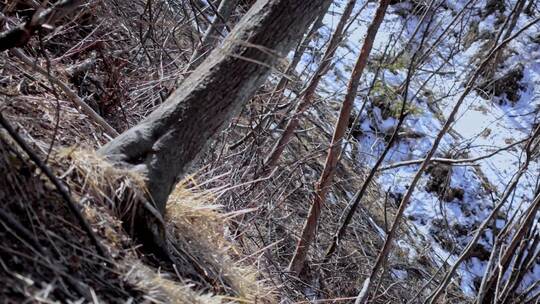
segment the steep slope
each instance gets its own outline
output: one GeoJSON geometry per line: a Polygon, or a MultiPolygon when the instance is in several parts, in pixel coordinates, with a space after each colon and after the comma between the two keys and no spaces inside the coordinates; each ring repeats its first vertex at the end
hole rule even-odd
{"type": "MultiPolygon", "coordinates": [[[[409,114],[403,127],[398,142],[392,149],[378,178],[380,187],[399,202],[419,164],[432,144],[434,136],[448,116],[471,74],[482,59],[497,30],[501,28],[516,2],[506,3],[505,9],[487,14],[489,3],[480,1],[434,2],[434,9],[422,17],[429,4],[413,6],[410,1],[393,5],[382,27],[384,32],[375,42],[379,53],[374,58],[383,58],[382,62],[374,62],[373,71],[365,80],[366,91],[372,93],[367,99],[365,93],[358,97],[359,125],[356,147],[351,150],[362,164],[373,165],[396,125],[400,107],[399,92],[406,79],[408,63],[416,49],[429,52],[417,69],[409,88],[409,114]],[[419,46],[422,36],[422,30],[429,29],[423,46],[419,46]],[[371,80],[378,69],[378,81],[371,80]]],[[[540,100],[538,96],[539,80],[538,58],[540,45],[533,40],[539,28],[537,24],[523,32],[505,48],[491,78],[479,82],[477,89],[467,96],[449,133],[444,137],[436,157],[451,160],[455,164],[433,163],[421,180],[406,211],[407,221],[419,239],[429,242],[432,252],[429,256],[441,266],[452,265],[470,240],[474,231],[489,214],[524,160],[523,143],[538,124],[540,100]]],[[[460,288],[472,297],[478,289],[492,250],[494,236],[504,227],[526,213],[538,190],[539,162],[536,155],[509,201],[497,215],[494,226],[485,230],[479,242],[459,269],[460,288]]],[[[343,92],[352,61],[365,27],[352,27],[346,46],[342,48],[334,72],[327,79],[324,93],[343,92]]],[[[518,289],[525,290],[539,281],[540,264],[534,262],[523,278],[518,289]]],[[[520,14],[512,34],[532,22],[536,22],[537,14],[534,10],[520,14]]],[[[371,2],[359,16],[359,20],[368,19],[377,5],[371,2]]],[[[534,243],[530,243],[532,252],[538,251],[534,243]]],[[[329,17],[326,24],[331,25],[334,19],[329,17]]],[[[531,236],[538,234],[533,225],[531,236]]],[[[406,248],[403,240],[396,242],[406,248]]],[[[533,287],[529,295],[536,295],[533,287]]]]}
{"type": "MultiPolygon", "coordinates": [[[[112,137],[79,110],[60,89],[11,52],[0,54],[1,111],[83,206],[85,218],[113,256],[114,264],[100,265],[98,254],[59,198],[58,193],[4,132],[0,136],[1,210],[24,226],[41,225],[54,228],[31,230],[29,239],[14,240],[13,223],[1,217],[1,276],[7,280],[0,293],[16,302],[25,298],[34,301],[84,298],[112,302],[119,299],[137,302],[216,303],[261,303],[354,302],[378,255],[402,197],[418,167],[471,75],[514,6],[517,1],[436,1],[431,4],[418,1],[394,1],[381,28],[356,103],[357,125],[352,125],[322,217],[305,272],[299,279],[286,271],[318,180],[348,78],[377,3],[358,0],[344,39],[312,107],[304,117],[276,170],[269,176],[261,174],[263,162],[296,103],[298,94],[313,72],[347,1],[335,0],[310,43],[285,92],[274,91],[282,73],[275,73],[197,162],[194,173],[181,184],[169,202],[168,228],[177,243],[184,262],[178,269],[138,247],[118,220],[118,202],[137,194],[126,190],[141,178],[115,170],[91,153],[112,137]],[[398,138],[363,201],[334,256],[324,264],[323,255],[351,202],[385,145],[398,120],[407,71],[417,49],[421,55],[408,89],[407,117],[398,138]],[[46,247],[47,254],[33,256],[32,238],[46,247]],[[29,214],[18,209],[18,196],[29,202],[29,214]],[[84,291],[68,286],[74,280],[84,291]],[[49,251],[58,253],[47,261],[49,251]]],[[[423,302],[436,288],[489,213],[524,159],[522,149],[532,129],[538,125],[540,68],[539,25],[534,25],[519,35],[505,49],[498,62],[468,95],[450,132],[444,137],[434,162],[422,178],[410,202],[382,276],[372,293],[371,303],[423,302]]],[[[21,51],[68,86],[119,132],[134,125],[159,105],[185,76],[182,72],[213,14],[206,1],[95,1],[89,9],[21,51]]],[[[518,186],[461,266],[441,303],[472,303],[493,250],[493,239],[505,226],[513,237],[516,223],[529,209],[538,189],[540,167],[537,150],[518,186]]],[[[519,249],[530,265],[518,281],[516,302],[536,299],[540,277],[537,218],[519,249]]],[[[513,33],[538,18],[538,9],[531,0],[517,19],[513,33]]],[[[16,24],[31,6],[3,6],[8,25],[16,24]]],[[[251,1],[240,1],[230,26],[248,10],[251,1]]],[[[283,72],[286,61],[275,68],[283,72]]]]}

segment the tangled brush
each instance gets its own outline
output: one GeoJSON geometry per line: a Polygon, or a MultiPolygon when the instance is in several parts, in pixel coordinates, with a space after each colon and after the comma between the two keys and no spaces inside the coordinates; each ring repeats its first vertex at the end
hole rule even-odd
{"type": "Polygon", "coordinates": [[[168,206],[167,227],[169,237],[182,264],[167,265],[141,250],[125,231],[120,220],[145,193],[143,176],[115,167],[88,150],[74,148],[59,150],[50,161],[51,166],[81,206],[84,216],[114,261],[108,261],[95,252],[87,236],[78,226],[77,220],[71,215],[54,187],[5,134],[1,134],[0,161],[0,197],[4,203],[0,208],[0,271],[7,280],[0,289],[1,297],[18,302],[23,300],[44,301],[77,301],[81,299],[114,302],[119,300],[176,303],[218,303],[231,302],[252,303],[271,302],[271,290],[258,280],[256,271],[237,262],[243,257],[226,238],[227,215],[220,214],[218,206],[212,205],[214,198],[212,191],[198,190],[191,178],[180,183],[172,195],[168,206]]]}

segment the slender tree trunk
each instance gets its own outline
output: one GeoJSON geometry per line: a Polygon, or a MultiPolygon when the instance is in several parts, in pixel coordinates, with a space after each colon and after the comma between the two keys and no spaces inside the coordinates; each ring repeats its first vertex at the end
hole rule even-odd
{"type": "MultiPolygon", "coordinates": [[[[504,22],[500,31],[500,34],[505,33],[501,40],[503,41],[510,37],[524,8],[526,0],[518,0],[509,15],[504,22]]],[[[492,61],[490,69],[487,69],[485,77],[487,79],[493,79],[497,70],[500,65],[503,58],[502,54],[504,51],[504,49],[500,49],[495,55],[492,61]]],[[[493,43],[497,45],[500,35],[498,35],[493,43]]]]}
{"type": "Polygon", "coordinates": [[[107,157],[110,161],[143,173],[147,179],[147,190],[160,214],[164,215],[167,198],[178,180],[186,173],[190,164],[207,145],[210,140],[231,117],[235,115],[267,78],[271,67],[277,60],[279,56],[284,56],[301,37],[313,20],[330,0],[313,0],[308,2],[299,0],[259,0],[250,9],[220,47],[214,51],[210,55],[181,85],[162,105],[141,122],[114,139],[99,150],[100,154],[107,157]]]}
{"type": "Polygon", "coordinates": [[[529,2],[526,7],[524,11],[527,15],[532,16],[534,15],[534,11],[533,10],[535,6],[536,0],[529,0],[529,2]]]}
{"type": "MultiPolygon", "coordinates": [[[[532,227],[533,222],[540,207],[540,196],[537,195],[531,204],[523,221],[519,226],[511,240],[504,248],[504,253],[500,255],[497,265],[502,268],[501,273],[506,273],[509,268],[512,261],[516,264],[512,267],[517,268],[520,261],[517,259],[513,260],[512,257],[515,258],[516,252],[524,253],[518,250],[518,245],[524,242],[527,235],[532,227]]],[[[484,294],[485,298],[479,296],[476,303],[492,303],[496,300],[500,300],[494,298],[494,289],[499,280],[500,273],[497,270],[492,273],[488,271],[483,275],[488,278],[486,286],[481,286],[488,292],[484,294]]],[[[505,240],[498,236],[497,241],[501,243],[505,240]]],[[[512,276],[508,280],[512,279],[515,272],[511,272],[512,276]]]]}
{"type": "Polygon", "coordinates": [[[359,83],[373,45],[376,35],[385,15],[390,0],[381,0],[372,22],[369,27],[361,50],[349,81],[348,88],[339,116],[327,156],[325,165],[319,181],[316,186],[314,198],[299,241],[292,259],[289,266],[289,270],[297,275],[301,272],[304,266],[308,248],[313,241],[322,206],[325,200],[327,192],[333,178],[341,150],[343,138],[347,129],[350,116],[357,93],[359,83]]]}
{"type": "MultiPolygon", "coordinates": [[[[442,128],[437,135],[431,148],[413,178],[408,189],[402,198],[391,227],[387,234],[385,241],[369,276],[364,282],[362,289],[355,303],[365,303],[367,299],[371,285],[380,269],[384,263],[389,252],[394,238],[406,207],[421,177],[424,173],[437,149],[442,139],[447,132],[454,121],[455,117],[467,95],[472,91],[477,80],[497,51],[499,50],[527,28],[535,24],[539,20],[535,20],[527,25],[511,37],[497,45],[492,47],[486,57],[472,75],[465,86],[465,90],[458,99],[442,128]]],[[[447,285],[453,273],[459,264],[465,257],[463,253],[451,269],[445,276],[442,283],[426,302],[435,303],[437,298],[447,285]]],[[[472,249],[471,243],[475,243],[479,238],[481,233],[477,233],[471,242],[470,242],[465,251],[472,249]]],[[[487,221],[484,222],[487,226],[487,221]]]]}
{"type": "Polygon", "coordinates": [[[232,13],[238,4],[238,0],[222,0],[212,22],[205,32],[199,46],[192,55],[189,63],[185,71],[190,71],[199,66],[202,61],[207,57],[212,49],[216,47],[219,41],[219,37],[222,33],[226,26],[226,23],[229,19],[232,13]]]}
{"type": "MultiPolygon", "coordinates": [[[[301,42],[296,49],[292,59],[286,70],[284,74],[289,75],[293,74],[308,46],[315,35],[322,26],[323,24],[324,17],[330,6],[332,2],[329,2],[327,6],[323,9],[324,13],[321,13],[317,19],[314,22],[308,33],[301,42]]],[[[280,80],[276,86],[274,91],[280,92],[287,86],[288,82],[288,78],[283,75],[280,80]]]]}
{"type": "MultiPolygon", "coordinates": [[[[374,179],[377,172],[396,141],[402,125],[404,122],[408,114],[406,110],[408,102],[408,96],[411,80],[415,72],[418,65],[417,58],[423,48],[429,33],[430,26],[434,18],[430,17],[427,23],[419,44],[410,61],[408,66],[406,79],[401,94],[402,103],[398,120],[394,130],[385,148],[378,158],[374,165],[370,170],[359,191],[355,194],[350,203],[350,207],[343,218],[344,220],[334,235],[331,243],[327,248],[325,255],[323,259],[323,263],[327,263],[335,251],[342,238],[345,234],[347,228],[350,223],[372,180],[374,179]]],[[[438,72],[443,68],[444,64],[437,69],[438,72]]],[[[413,102],[415,96],[411,97],[409,102],[413,102]]],[[[426,11],[424,16],[431,12],[426,11]]],[[[375,75],[375,77],[373,81],[377,80],[375,75]]],[[[416,30],[413,35],[417,34],[416,30]]],[[[430,6],[427,10],[431,10],[430,6]]]]}
{"type": "Polygon", "coordinates": [[[526,2],[526,0],[518,0],[514,9],[507,29],[503,38],[503,40],[508,39],[506,38],[510,37],[516,26],[520,15],[521,15],[524,9],[526,2]]]}
{"type": "MultiPolygon", "coordinates": [[[[298,64],[309,44],[322,24],[323,19],[331,4],[331,2],[329,2],[323,9],[318,18],[313,23],[309,31],[301,41],[297,45],[294,52],[293,58],[287,67],[285,72],[276,85],[269,99],[268,103],[271,104],[275,101],[280,100],[284,97],[283,90],[289,82],[289,77],[295,77],[294,73],[298,64]]],[[[245,136],[230,146],[229,149],[233,150],[240,145],[253,136],[254,133],[267,128],[273,115],[279,108],[279,104],[275,102],[275,105],[267,111],[267,113],[256,126],[253,130],[249,131],[245,136]]]]}
{"type": "Polygon", "coordinates": [[[356,0],[349,0],[345,8],[342,16],[338,23],[323,57],[321,62],[305,90],[302,93],[301,101],[299,102],[283,132],[280,138],[274,146],[271,152],[265,161],[264,168],[264,172],[270,172],[276,164],[280,157],[285,147],[291,139],[294,132],[297,128],[299,124],[299,118],[303,113],[312,103],[315,92],[322,78],[329,69],[333,57],[343,36],[343,31],[355,5],[356,0]]]}

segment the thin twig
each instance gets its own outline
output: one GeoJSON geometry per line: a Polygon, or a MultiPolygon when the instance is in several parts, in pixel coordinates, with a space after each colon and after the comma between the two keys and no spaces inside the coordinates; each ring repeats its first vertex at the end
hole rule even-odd
{"type": "MultiPolygon", "coordinates": [[[[505,151],[525,142],[529,139],[527,138],[513,143],[504,147],[499,148],[492,152],[478,157],[460,159],[440,158],[432,158],[431,161],[433,163],[440,163],[444,164],[453,165],[467,163],[473,163],[485,159],[489,158],[503,151],[505,151]]],[[[404,161],[394,163],[380,168],[378,171],[384,171],[400,167],[412,165],[421,164],[426,158],[420,159],[404,161]]]]}
{"type": "Polygon", "coordinates": [[[0,52],[16,47],[21,47],[28,43],[33,34],[44,26],[49,26],[61,18],[65,16],[86,2],[86,0],[64,0],[58,2],[48,9],[44,10],[39,10],[34,14],[30,20],[7,31],[0,33],[0,52]]]}
{"type": "Polygon", "coordinates": [[[41,67],[36,64],[29,58],[25,55],[18,49],[9,50],[10,54],[18,58],[27,66],[33,69],[39,73],[46,77],[53,83],[59,87],[75,106],[78,111],[90,117],[96,124],[100,126],[112,136],[115,137],[120,134],[98,114],[63,82],[58,79],[41,67]]]}
{"type": "Polygon", "coordinates": [[[87,234],[100,255],[106,259],[112,261],[106,250],[100,242],[90,226],[80,211],[81,208],[76,201],[72,198],[68,192],[58,179],[52,172],[47,165],[45,165],[28,145],[25,141],[4,117],[0,111],[0,124],[8,133],[13,139],[25,152],[29,157],[47,177],[51,181],[67,204],[68,207],[72,213],[82,226],[83,229],[87,234]]]}

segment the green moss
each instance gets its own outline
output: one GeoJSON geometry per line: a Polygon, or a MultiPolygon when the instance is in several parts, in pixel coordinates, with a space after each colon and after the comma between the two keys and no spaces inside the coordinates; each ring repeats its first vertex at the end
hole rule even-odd
{"type": "MultiPolygon", "coordinates": [[[[405,112],[409,115],[413,115],[415,116],[423,114],[423,110],[414,104],[413,104],[409,102],[405,105],[405,112]]],[[[399,100],[399,101],[391,103],[390,108],[390,112],[392,116],[397,118],[401,112],[401,108],[403,107],[403,101],[399,100]]]]}
{"type": "MultiPolygon", "coordinates": [[[[377,79],[372,90],[373,100],[373,105],[381,109],[381,114],[383,119],[386,119],[390,117],[397,118],[400,116],[401,110],[403,106],[403,102],[401,98],[394,87],[390,86],[377,79]]],[[[423,114],[423,110],[415,105],[409,102],[405,106],[405,113],[412,115],[418,115],[423,114]]]]}
{"type": "Polygon", "coordinates": [[[381,67],[390,71],[395,74],[399,72],[400,70],[404,70],[408,68],[409,60],[409,56],[405,53],[395,59],[390,62],[381,64],[381,67]]]}
{"type": "Polygon", "coordinates": [[[410,55],[406,52],[402,52],[404,53],[393,54],[383,57],[383,54],[374,54],[371,59],[368,63],[368,68],[370,71],[374,71],[378,68],[384,70],[388,70],[395,74],[402,70],[406,70],[410,61],[410,55]]]}

